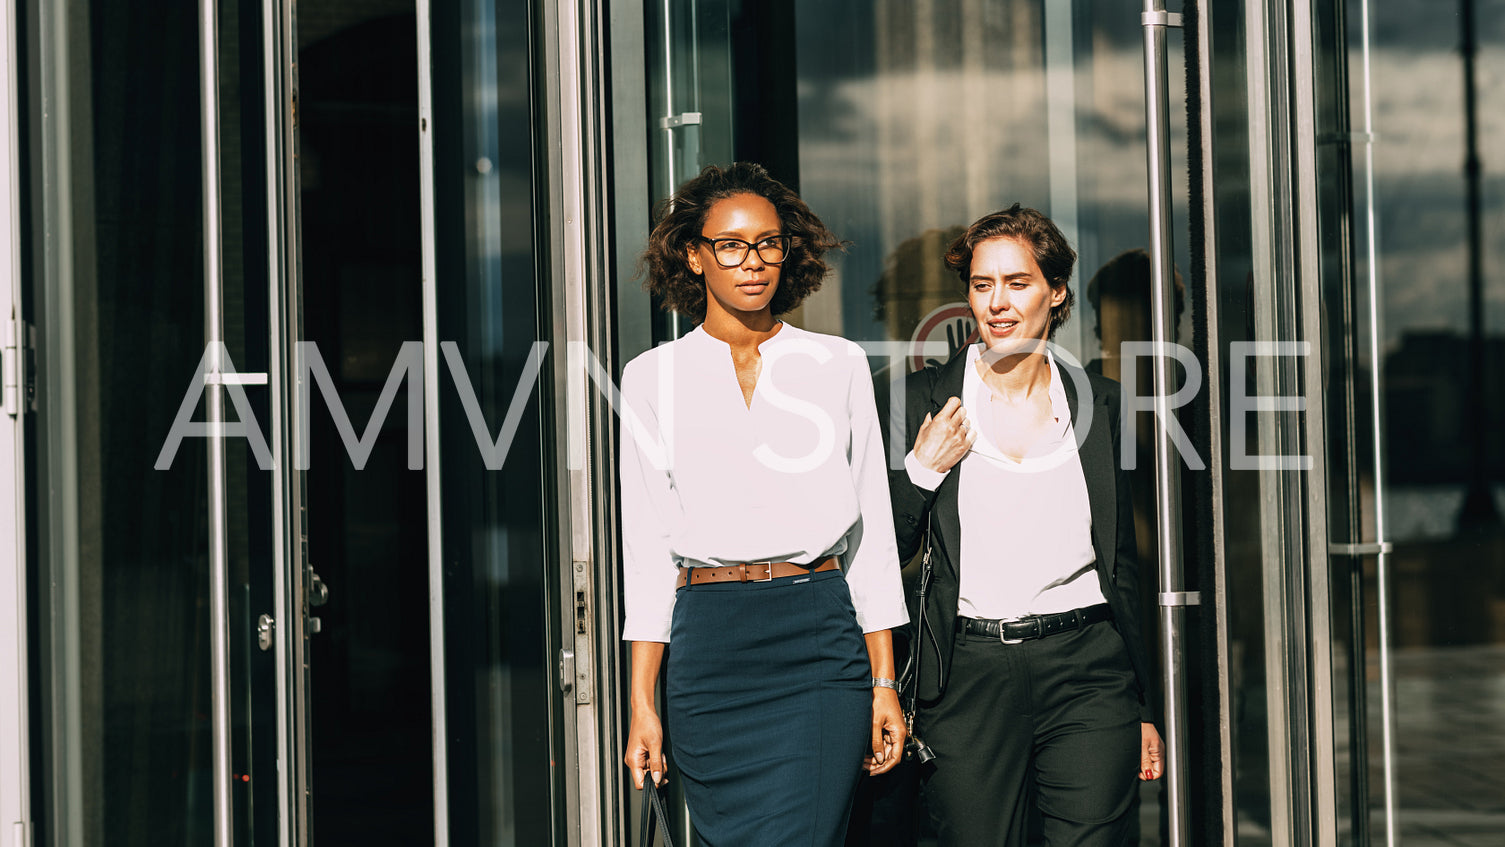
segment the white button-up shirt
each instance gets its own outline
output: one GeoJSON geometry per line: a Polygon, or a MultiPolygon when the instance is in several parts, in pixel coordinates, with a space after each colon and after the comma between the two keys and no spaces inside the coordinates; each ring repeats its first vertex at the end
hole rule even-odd
{"type": "MultiPolygon", "coordinates": [[[[1050,380],[1049,396],[1056,425],[1021,461],[1008,457],[989,439],[992,393],[977,372],[981,345],[970,347],[961,400],[978,435],[972,448],[955,467],[966,466],[959,481],[958,502],[961,529],[958,615],[990,620],[1062,612],[1106,602],[1094,566],[1096,558],[1091,536],[1091,508],[1062,377],[1053,357],[1047,352],[1050,380]]],[[[923,467],[911,451],[905,460],[910,481],[928,490],[935,490],[946,476],[923,467]]]]}
{"type": "Polygon", "coordinates": [[[678,567],[767,561],[816,562],[830,555],[840,556],[860,627],[867,632],[904,625],[908,620],[899,570],[879,421],[866,356],[858,345],[837,337],[807,332],[787,324],[759,346],[763,364],[750,407],[744,400],[729,346],[698,328],[685,337],[638,356],[623,369],[620,466],[626,613],[624,640],[668,642],[678,567]]]}

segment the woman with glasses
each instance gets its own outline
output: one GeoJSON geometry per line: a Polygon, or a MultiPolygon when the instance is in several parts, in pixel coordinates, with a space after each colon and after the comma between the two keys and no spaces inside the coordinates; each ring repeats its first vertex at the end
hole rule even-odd
{"type": "Polygon", "coordinates": [[[842,844],[851,800],[861,773],[885,773],[902,757],[905,729],[897,696],[890,629],[908,622],[896,553],[880,428],[866,355],[850,341],[800,330],[778,319],[819,287],[828,269],[821,256],[840,243],[801,200],[757,165],[738,163],[724,169],[712,166],[680,187],[666,204],[643,257],[650,290],[668,307],[700,323],[689,335],[636,357],[624,370],[620,472],[626,607],[625,639],[631,642],[631,723],[624,760],[637,786],[664,779],[666,729],[700,841],[717,847],[842,844]],[[667,647],[664,722],[660,721],[654,692],[667,647]]]}

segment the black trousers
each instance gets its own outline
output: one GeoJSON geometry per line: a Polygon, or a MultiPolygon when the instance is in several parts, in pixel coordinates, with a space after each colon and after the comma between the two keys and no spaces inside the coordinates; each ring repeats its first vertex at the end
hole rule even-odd
{"type": "Polygon", "coordinates": [[[919,711],[916,728],[938,756],[924,792],[943,847],[1024,847],[1028,803],[1037,802],[1048,847],[1120,847],[1131,830],[1131,799],[1136,793],[1141,740],[1134,676],[1123,640],[1109,621],[1071,632],[1013,645],[978,636],[957,635],[946,693],[935,706],[919,711]]]}

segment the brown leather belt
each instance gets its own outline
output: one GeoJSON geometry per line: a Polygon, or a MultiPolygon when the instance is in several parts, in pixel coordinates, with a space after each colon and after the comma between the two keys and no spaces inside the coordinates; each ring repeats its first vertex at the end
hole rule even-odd
{"type": "Polygon", "coordinates": [[[680,567],[676,587],[681,588],[688,584],[701,584],[733,581],[738,582],[763,582],[778,578],[803,575],[840,569],[839,557],[831,556],[814,565],[798,564],[790,562],[753,562],[715,567],[680,567]]]}

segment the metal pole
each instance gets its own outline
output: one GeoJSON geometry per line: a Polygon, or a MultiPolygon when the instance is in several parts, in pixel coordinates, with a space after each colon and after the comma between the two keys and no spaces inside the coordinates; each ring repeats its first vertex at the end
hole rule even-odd
{"type": "Polygon", "coordinates": [[[435,841],[436,847],[449,847],[447,744],[447,705],[445,683],[442,520],[438,372],[439,342],[437,304],[434,175],[431,0],[417,0],[417,28],[421,253],[425,435],[425,472],[427,511],[429,616],[435,841]]]}
{"type": "MultiPolygon", "coordinates": [[[[663,63],[665,102],[665,116],[675,116],[672,32],[672,0],[663,0],[662,6],[663,26],[663,63]]],[[[675,151],[676,140],[674,126],[666,123],[663,127],[666,156],[666,182],[664,198],[672,197],[678,183],[677,165],[675,151]]],[[[669,311],[670,335],[676,339],[683,335],[682,318],[678,311],[669,311]]]]}
{"type": "MultiPolygon", "coordinates": [[[[1372,109],[1369,0],[1360,0],[1360,53],[1362,68],[1362,125],[1359,130],[1363,139],[1365,199],[1366,265],[1370,337],[1369,342],[1373,464],[1373,498],[1375,513],[1377,612],[1383,774],[1383,806],[1385,814],[1385,845],[1393,847],[1398,843],[1395,791],[1393,692],[1391,673],[1389,605],[1389,547],[1386,514],[1385,460],[1384,455],[1381,339],[1376,222],[1374,192],[1374,133],[1372,109]]],[[[1355,798],[1367,806],[1368,798],[1355,798]]]]}
{"type": "Polygon", "coordinates": [[[217,0],[201,0],[199,10],[200,83],[205,309],[205,332],[208,349],[206,382],[207,420],[209,425],[208,460],[212,748],[212,787],[215,846],[228,847],[233,843],[230,745],[230,709],[227,523],[222,372],[223,322],[221,248],[221,204],[218,85],[217,0]]]}
{"type": "Polygon", "coordinates": [[[1180,25],[1180,16],[1166,13],[1163,0],[1146,0],[1141,20],[1144,32],[1146,114],[1152,284],[1153,338],[1158,354],[1154,357],[1155,413],[1156,528],[1160,587],[1160,641],[1165,697],[1166,778],[1168,785],[1169,845],[1179,847],[1190,844],[1186,795],[1188,757],[1184,742],[1185,695],[1182,636],[1186,604],[1195,600],[1183,593],[1179,480],[1175,451],[1168,424],[1171,414],[1172,372],[1168,346],[1174,337],[1172,322],[1173,286],[1171,248],[1172,212],[1171,208],[1168,89],[1165,72],[1166,28],[1180,25]]]}
{"type": "MultiPolygon", "coordinates": [[[[663,24],[663,61],[665,104],[665,116],[673,116],[675,112],[673,77],[672,18],[672,0],[663,0],[662,8],[663,24]]],[[[677,184],[674,128],[669,125],[662,126],[666,147],[666,176],[665,197],[672,196],[677,184]]]]}

